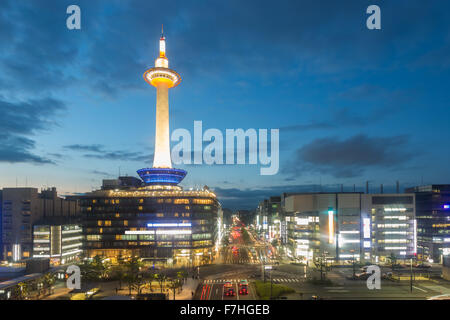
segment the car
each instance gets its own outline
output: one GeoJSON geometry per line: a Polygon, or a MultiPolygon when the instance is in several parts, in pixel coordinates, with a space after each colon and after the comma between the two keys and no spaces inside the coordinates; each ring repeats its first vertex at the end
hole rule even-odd
{"type": "Polygon", "coordinates": [[[239,286],[247,286],[248,285],[248,281],[244,279],[240,281],[239,286]]]}
{"type": "Polygon", "coordinates": [[[224,287],[224,295],[227,296],[235,296],[235,293],[234,288],[224,287]]]}
{"type": "Polygon", "coordinates": [[[248,286],[246,285],[242,285],[241,287],[240,285],[239,294],[242,295],[247,295],[248,293],[248,286]]]}
{"type": "Polygon", "coordinates": [[[231,282],[230,281],[226,281],[224,285],[224,295],[227,296],[234,296],[235,294],[235,292],[231,282]]]}
{"type": "Polygon", "coordinates": [[[422,264],[418,264],[414,265],[415,268],[426,269],[432,268],[431,267],[431,265],[423,263],[422,264]]]}

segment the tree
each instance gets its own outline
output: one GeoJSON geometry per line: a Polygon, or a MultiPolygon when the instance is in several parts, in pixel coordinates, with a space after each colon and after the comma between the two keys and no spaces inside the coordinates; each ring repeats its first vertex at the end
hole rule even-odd
{"type": "Polygon", "coordinates": [[[137,292],[137,294],[141,294],[142,289],[147,285],[147,280],[144,275],[145,274],[138,274],[134,279],[132,286],[137,292]]]}
{"type": "Polygon", "coordinates": [[[175,278],[177,279],[170,279],[168,285],[170,290],[171,289],[173,292],[173,298],[175,301],[175,298],[176,290],[182,286],[182,284],[179,278],[175,278]]]}
{"type": "Polygon", "coordinates": [[[126,271],[124,277],[128,285],[129,290],[129,294],[131,295],[131,291],[134,287],[140,294],[140,292],[142,288],[145,284],[145,280],[140,272],[140,270],[143,265],[141,259],[135,256],[135,257],[130,258],[129,260],[124,263],[124,266],[126,271]]]}
{"type": "Polygon", "coordinates": [[[165,274],[161,273],[154,275],[157,277],[155,277],[158,282],[160,287],[161,293],[163,292],[163,288],[164,284],[167,279],[167,276],[165,274]]]}
{"type": "Polygon", "coordinates": [[[112,272],[114,279],[119,280],[119,290],[123,289],[122,288],[122,282],[126,280],[126,273],[125,266],[119,264],[112,267],[112,272]]]}
{"type": "Polygon", "coordinates": [[[393,272],[395,267],[395,266],[397,262],[397,258],[395,254],[394,253],[390,253],[392,254],[387,258],[390,262],[392,270],[393,272]]]}
{"type": "Polygon", "coordinates": [[[47,293],[47,289],[50,294],[51,294],[51,289],[55,282],[56,281],[55,276],[55,275],[49,272],[50,273],[46,273],[43,278],[43,285],[45,294],[47,293]]]}
{"type": "Polygon", "coordinates": [[[20,282],[14,287],[13,291],[13,295],[14,299],[19,300],[23,300],[27,298],[29,293],[29,287],[28,283],[24,282],[20,282]]]}

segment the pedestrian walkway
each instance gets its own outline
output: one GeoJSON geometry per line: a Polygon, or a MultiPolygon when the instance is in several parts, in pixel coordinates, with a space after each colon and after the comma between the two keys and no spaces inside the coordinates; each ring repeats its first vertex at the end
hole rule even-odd
{"type": "MultiPolygon", "coordinates": [[[[198,279],[187,278],[186,282],[183,285],[182,290],[180,293],[176,292],[175,299],[178,300],[192,300],[196,290],[200,282],[198,279]]],[[[171,290],[171,295],[169,295],[169,299],[172,300],[173,298],[173,293],[171,290]]]]}

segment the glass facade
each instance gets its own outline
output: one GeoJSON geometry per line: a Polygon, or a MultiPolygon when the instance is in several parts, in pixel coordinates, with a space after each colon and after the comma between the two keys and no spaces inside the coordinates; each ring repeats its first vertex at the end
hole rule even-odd
{"type": "Polygon", "coordinates": [[[137,255],[142,258],[153,261],[162,261],[175,264],[199,264],[211,261],[217,234],[218,203],[215,194],[206,189],[197,191],[184,191],[180,186],[149,186],[124,190],[100,190],[87,194],[79,199],[82,212],[85,241],[84,249],[88,257],[99,255],[115,259],[120,255],[124,256],[137,255]]]}

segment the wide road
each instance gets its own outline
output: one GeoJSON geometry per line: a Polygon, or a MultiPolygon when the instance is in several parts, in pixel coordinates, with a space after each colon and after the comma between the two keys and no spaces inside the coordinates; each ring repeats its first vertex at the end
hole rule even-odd
{"type": "Polygon", "coordinates": [[[224,293],[224,285],[225,281],[218,280],[214,280],[210,279],[212,280],[207,280],[202,284],[201,289],[195,298],[201,300],[254,300],[257,298],[253,288],[250,284],[247,295],[239,295],[239,286],[238,281],[233,281],[232,285],[235,291],[236,295],[234,296],[226,296],[224,293]]]}

